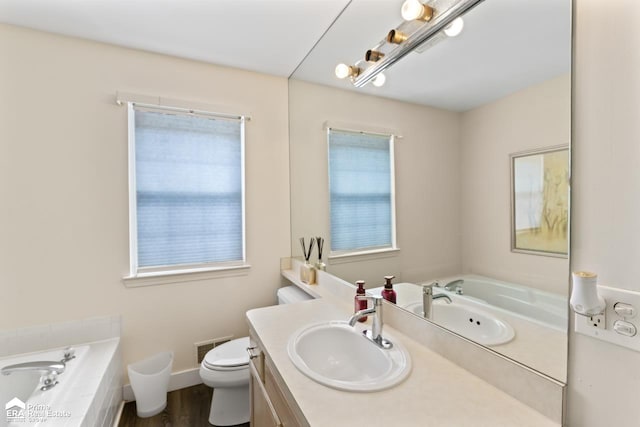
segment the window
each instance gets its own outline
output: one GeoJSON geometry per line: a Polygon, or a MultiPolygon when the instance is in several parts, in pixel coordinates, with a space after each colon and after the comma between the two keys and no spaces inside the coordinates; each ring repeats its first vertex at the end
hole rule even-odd
{"type": "Polygon", "coordinates": [[[396,247],[395,236],[395,213],[393,161],[393,136],[330,129],[328,133],[329,145],[330,232],[332,253],[359,252],[380,249],[392,249],[396,247]]]}
{"type": "Polygon", "coordinates": [[[131,276],[137,276],[146,273],[171,272],[204,269],[213,269],[245,264],[244,228],[244,118],[230,118],[208,114],[195,114],[180,110],[161,107],[144,107],[129,102],[130,177],[131,276]]]}

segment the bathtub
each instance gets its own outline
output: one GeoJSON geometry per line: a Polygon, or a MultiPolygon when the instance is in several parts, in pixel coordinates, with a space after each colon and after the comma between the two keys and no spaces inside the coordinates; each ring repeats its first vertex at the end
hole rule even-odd
{"type": "MultiPolygon", "coordinates": [[[[0,427],[32,426],[36,427],[79,426],[111,426],[118,406],[122,398],[121,389],[121,364],[119,350],[119,338],[114,338],[83,345],[73,346],[76,357],[66,363],[65,371],[57,377],[57,386],[45,391],[40,390],[40,374],[35,372],[15,372],[8,375],[0,375],[0,403],[1,407],[12,406],[0,413],[0,427]]],[[[36,361],[60,361],[63,357],[63,348],[0,358],[0,368],[14,364],[36,361]]]]}
{"type": "Polygon", "coordinates": [[[460,298],[467,299],[473,302],[508,312],[508,314],[515,315],[558,330],[566,331],[568,323],[568,302],[566,296],[543,291],[517,284],[497,280],[477,275],[463,275],[439,279],[440,286],[444,287],[449,282],[460,279],[464,280],[462,287],[463,295],[456,295],[455,291],[447,291],[442,288],[438,290],[460,298]]]}

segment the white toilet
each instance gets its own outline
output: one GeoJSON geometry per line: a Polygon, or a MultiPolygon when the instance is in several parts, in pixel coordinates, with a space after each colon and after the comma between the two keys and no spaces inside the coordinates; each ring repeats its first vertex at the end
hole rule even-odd
{"type": "MultiPolygon", "coordinates": [[[[249,372],[249,358],[246,349],[250,346],[248,337],[243,337],[218,346],[208,352],[202,362],[199,373],[204,383],[208,386],[214,388],[209,419],[209,423],[215,426],[228,426],[246,423],[250,421],[249,372]]],[[[294,285],[278,289],[278,304],[286,304],[311,299],[313,298],[294,285]]]]}

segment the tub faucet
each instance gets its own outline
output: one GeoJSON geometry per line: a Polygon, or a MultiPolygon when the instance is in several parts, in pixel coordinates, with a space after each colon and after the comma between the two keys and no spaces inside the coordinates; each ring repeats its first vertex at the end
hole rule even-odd
{"type": "Polygon", "coordinates": [[[434,283],[427,285],[423,285],[423,314],[424,318],[428,319],[432,319],[432,306],[433,300],[443,298],[447,301],[448,305],[452,302],[451,298],[445,294],[441,294],[433,295],[433,289],[434,283]]]}
{"type": "Polygon", "coordinates": [[[459,295],[463,295],[463,290],[462,285],[464,284],[464,280],[462,279],[458,279],[450,282],[445,285],[444,287],[446,290],[454,292],[459,295]]]}
{"type": "Polygon", "coordinates": [[[57,361],[35,361],[33,362],[28,362],[5,366],[0,371],[1,375],[9,375],[14,372],[27,371],[35,371],[46,375],[50,374],[54,374],[58,375],[63,373],[65,369],[65,363],[57,361]]]}
{"type": "Polygon", "coordinates": [[[365,296],[359,295],[357,300],[371,300],[373,303],[373,307],[358,311],[350,318],[348,322],[350,326],[354,326],[357,321],[364,316],[373,315],[372,330],[365,330],[363,333],[367,338],[383,349],[388,349],[392,348],[393,344],[382,336],[383,321],[382,308],[382,296],[365,296]]]}
{"type": "Polygon", "coordinates": [[[41,390],[44,391],[48,390],[54,387],[58,384],[57,377],[58,375],[63,373],[65,369],[65,362],[49,361],[35,361],[33,362],[29,362],[5,366],[0,371],[1,374],[5,376],[15,372],[22,372],[29,371],[41,373],[41,390]]]}

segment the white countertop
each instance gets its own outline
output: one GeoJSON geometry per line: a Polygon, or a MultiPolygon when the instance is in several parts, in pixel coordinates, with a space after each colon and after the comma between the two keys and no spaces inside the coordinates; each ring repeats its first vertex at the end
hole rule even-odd
{"type": "Polygon", "coordinates": [[[370,393],[359,393],[336,390],[317,383],[300,373],[289,359],[286,348],[289,337],[298,329],[308,324],[328,320],[347,320],[351,313],[342,305],[338,306],[325,299],[318,299],[299,303],[256,309],[246,312],[250,326],[255,332],[264,350],[272,361],[311,427],[370,425],[408,426],[505,427],[542,427],[559,425],[529,407],[392,328],[385,326],[385,331],[399,339],[411,355],[413,367],[411,374],[405,381],[391,389],[370,393]]]}

